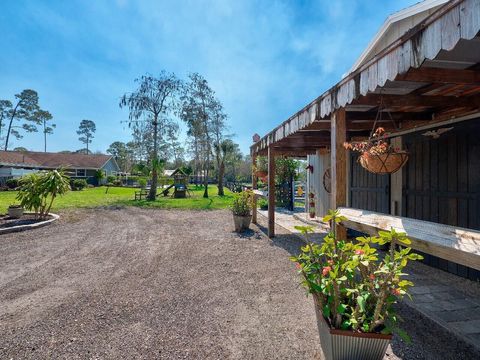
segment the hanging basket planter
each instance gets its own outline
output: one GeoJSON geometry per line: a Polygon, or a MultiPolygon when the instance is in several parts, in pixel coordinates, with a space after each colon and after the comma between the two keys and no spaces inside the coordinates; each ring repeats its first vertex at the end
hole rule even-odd
{"type": "Polygon", "coordinates": [[[404,166],[408,160],[408,153],[405,151],[396,151],[394,152],[389,152],[381,154],[373,154],[366,152],[359,156],[358,160],[362,167],[368,171],[372,173],[379,174],[391,174],[396,172],[404,166]]]}
{"type": "Polygon", "coordinates": [[[268,173],[265,171],[259,170],[255,172],[255,175],[259,178],[264,178],[268,176],[268,173]]]}

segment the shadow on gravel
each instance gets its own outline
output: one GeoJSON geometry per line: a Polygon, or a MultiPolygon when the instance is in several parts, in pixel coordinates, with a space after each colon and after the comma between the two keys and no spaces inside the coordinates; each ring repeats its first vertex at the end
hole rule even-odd
{"type": "MultiPolygon", "coordinates": [[[[297,237],[291,234],[276,234],[273,239],[269,239],[272,246],[276,246],[282,248],[288,252],[292,255],[298,255],[301,247],[305,245],[303,241],[297,237]]],[[[268,237],[268,229],[264,226],[260,224],[255,224],[258,228],[264,235],[268,237]]]]}

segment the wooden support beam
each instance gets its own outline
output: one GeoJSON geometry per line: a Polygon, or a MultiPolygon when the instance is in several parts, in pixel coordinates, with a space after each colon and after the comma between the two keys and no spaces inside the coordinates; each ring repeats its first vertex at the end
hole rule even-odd
{"type": "MultiPolygon", "coordinates": [[[[252,154],[252,190],[255,191],[258,187],[258,181],[256,173],[256,164],[257,156],[256,154],[252,154]]],[[[257,195],[253,194],[252,213],[252,222],[257,225],[257,195]]]]}
{"type": "Polygon", "coordinates": [[[383,105],[387,107],[392,107],[396,106],[401,107],[437,107],[442,108],[446,106],[467,107],[473,107],[477,108],[480,107],[480,96],[474,95],[462,97],[448,96],[433,96],[413,94],[414,95],[404,95],[369,94],[361,97],[353,101],[353,104],[369,105],[376,106],[380,105],[383,101],[383,105]]]}
{"type": "Polygon", "coordinates": [[[273,238],[275,235],[275,152],[272,146],[269,146],[268,151],[268,234],[269,238],[273,238]]]}
{"type": "MultiPolygon", "coordinates": [[[[346,206],[347,202],[347,155],[346,150],[343,145],[346,140],[347,131],[346,128],[346,113],[345,108],[340,108],[335,112],[331,122],[331,204],[332,210],[342,206],[346,206]]],[[[346,229],[339,225],[336,230],[337,236],[340,239],[346,239],[346,229]]]]}
{"type": "Polygon", "coordinates": [[[446,84],[478,85],[480,85],[480,72],[472,70],[452,69],[436,68],[422,67],[420,68],[412,68],[404,74],[399,74],[395,80],[404,81],[425,82],[429,83],[446,84]]]}

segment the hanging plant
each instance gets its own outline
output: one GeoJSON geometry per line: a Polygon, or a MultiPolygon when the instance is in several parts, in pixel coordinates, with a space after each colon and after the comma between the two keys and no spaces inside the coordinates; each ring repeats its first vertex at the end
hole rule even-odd
{"type": "Polygon", "coordinates": [[[406,151],[393,147],[386,139],[386,135],[385,130],[379,126],[368,140],[357,142],[348,142],[344,143],[344,148],[360,153],[358,160],[362,167],[366,169],[367,171],[378,174],[389,174],[394,173],[400,169],[408,161],[408,154],[406,151]]]}

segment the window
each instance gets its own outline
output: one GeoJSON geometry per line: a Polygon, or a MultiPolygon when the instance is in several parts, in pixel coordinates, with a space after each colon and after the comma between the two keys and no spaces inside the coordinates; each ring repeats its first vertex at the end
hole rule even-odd
{"type": "Polygon", "coordinates": [[[79,177],[85,177],[86,175],[86,170],[84,169],[76,169],[76,176],[79,177]]]}

